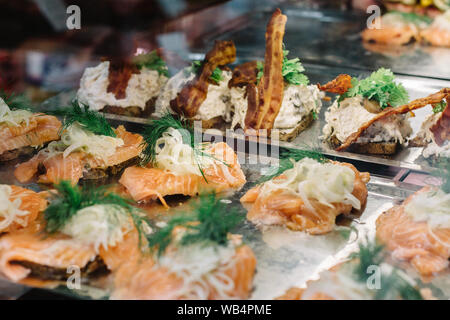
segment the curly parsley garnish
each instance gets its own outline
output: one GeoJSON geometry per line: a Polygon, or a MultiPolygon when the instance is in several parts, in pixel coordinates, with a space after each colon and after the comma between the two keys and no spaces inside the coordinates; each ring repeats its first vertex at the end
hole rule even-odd
{"type": "MultiPolygon", "coordinates": [[[[290,84],[297,85],[309,85],[309,80],[307,76],[302,73],[306,70],[301,63],[299,58],[289,59],[287,57],[290,51],[286,50],[283,50],[283,54],[284,58],[283,59],[282,74],[285,81],[290,84]]],[[[259,61],[258,60],[257,65],[258,72],[257,77],[258,81],[263,75],[264,66],[263,62],[259,61]]]]}
{"type": "Polygon", "coordinates": [[[443,99],[440,103],[433,105],[433,113],[435,114],[440,113],[444,111],[447,105],[447,102],[444,100],[443,99]]]}
{"type": "Polygon", "coordinates": [[[340,96],[338,100],[341,101],[346,98],[353,97],[360,95],[370,100],[377,101],[382,109],[389,107],[394,107],[407,104],[409,100],[409,96],[403,85],[395,82],[395,77],[392,71],[388,69],[381,68],[374,72],[367,78],[360,80],[353,78],[352,81],[352,87],[344,94],[340,96]]]}
{"type": "Polygon", "coordinates": [[[73,100],[71,106],[48,112],[51,114],[64,117],[64,123],[63,128],[66,128],[77,122],[85,129],[95,134],[113,137],[117,137],[112,127],[107,121],[103,115],[98,112],[90,110],[88,106],[81,103],[77,100],[73,100]],[[80,106],[80,103],[83,107],[83,110],[80,106]]]}
{"type": "Polygon", "coordinates": [[[230,206],[221,202],[219,198],[214,194],[204,195],[199,197],[198,202],[193,205],[192,213],[176,216],[169,220],[167,225],[147,237],[148,243],[152,250],[157,250],[158,256],[162,255],[170,244],[174,244],[173,232],[176,227],[182,227],[186,229],[181,238],[177,241],[176,245],[182,246],[186,246],[194,244],[206,244],[220,245],[224,246],[228,244],[228,234],[243,220],[243,216],[236,207],[229,208],[230,206]]]}
{"type": "Polygon", "coordinates": [[[158,54],[156,50],[155,50],[148,53],[144,54],[137,55],[137,56],[133,58],[133,63],[140,69],[145,68],[157,71],[159,74],[168,77],[169,75],[168,69],[166,63],[158,54]]]}
{"type": "MultiPolygon", "coordinates": [[[[187,70],[188,74],[189,72],[197,75],[200,71],[203,63],[204,62],[196,60],[192,62],[191,67],[190,66],[187,70]]],[[[210,77],[210,81],[211,80],[217,84],[222,80],[223,80],[222,74],[222,70],[218,67],[216,67],[210,77]]]]}

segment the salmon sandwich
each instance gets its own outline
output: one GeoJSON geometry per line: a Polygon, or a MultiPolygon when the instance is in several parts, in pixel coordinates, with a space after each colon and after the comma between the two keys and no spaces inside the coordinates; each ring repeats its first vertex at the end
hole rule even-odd
{"type": "Polygon", "coordinates": [[[148,125],[143,134],[145,145],[142,154],[141,166],[135,166],[126,168],[119,181],[126,189],[135,201],[144,202],[158,199],[166,206],[164,196],[175,195],[195,196],[200,194],[213,192],[217,193],[239,189],[245,184],[246,178],[240,167],[237,156],[234,151],[225,143],[203,143],[194,141],[194,131],[187,121],[180,121],[174,118],[169,113],[160,119],[154,120],[148,125]]]}
{"type": "Polygon", "coordinates": [[[14,172],[15,177],[22,183],[29,181],[39,172],[39,183],[56,183],[63,180],[69,180],[75,184],[81,179],[99,179],[120,173],[124,167],[137,162],[141,149],[142,139],[140,135],[127,132],[123,126],[113,129],[102,115],[96,112],[88,110],[86,105],[83,110],[76,100],[72,106],[54,112],[65,117],[60,140],[52,142],[31,159],[19,165],[14,172]]]}
{"type": "Polygon", "coordinates": [[[9,95],[1,94],[0,99],[0,161],[7,161],[17,158],[22,155],[27,155],[32,153],[46,144],[51,141],[59,139],[59,131],[61,127],[61,123],[56,117],[39,113],[33,113],[27,109],[31,106],[22,96],[9,95]]]}
{"type": "Polygon", "coordinates": [[[247,219],[257,224],[268,225],[284,225],[293,230],[305,231],[311,234],[322,234],[332,231],[335,225],[335,220],[338,215],[343,214],[347,215],[354,211],[358,212],[364,209],[368,193],[366,185],[370,177],[368,173],[361,173],[351,164],[330,161],[321,157],[311,158],[312,155],[301,152],[287,154],[280,164],[280,169],[266,181],[249,190],[241,199],[242,203],[251,205],[247,215],[247,219]]]}

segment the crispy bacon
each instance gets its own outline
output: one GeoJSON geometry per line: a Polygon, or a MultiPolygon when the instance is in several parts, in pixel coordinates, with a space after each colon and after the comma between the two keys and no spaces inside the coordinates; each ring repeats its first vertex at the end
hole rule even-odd
{"type": "Polygon", "coordinates": [[[435,142],[440,146],[444,144],[446,140],[450,140],[450,91],[446,98],[446,102],[447,104],[443,112],[442,112],[440,117],[434,126],[433,125],[430,129],[433,134],[435,138],[435,142]]]}
{"type": "Polygon", "coordinates": [[[351,79],[352,79],[350,75],[345,74],[341,74],[333,80],[324,85],[317,84],[318,88],[322,91],[326,91],[326,92],[339,94],[341,95],[347,92],[352,86],[351,79]]]}
{"type": "Polygon", "coordinates": [[[171,108],[176,112],[190,118],[194,116],[205,99],[207,94],[209,84],[209,80],[213,72],[218,67],[233,63],[236,57],[236,49],[232,41],[216,41],[212,50],[208,52],[202,64],[201,70],[195,78],[184,86],[182,90],[178,93],[177,97],[170,102],[171,108]]]}
{"type": "Polygon", "coordinates": [[[109,83],[107,89],[107,93],[113,93],[116,99],[122,99],[126,98],[126,90],[127,86],[132,74],[139,74],[140,72],[138,68],[132,63],[128,61],[120,59],[121,60],[114,60],[110,60],[108,79],[109,83]]]}
{"type": "Polygon", "coordinates": [[[256,126],[257,116],[257,92],[256,85],[252,83],[249,83],[246,88],[246,93],[248,104],[247,111],[244,123],[246,128],[252,128],[256,126]]]}
{"type": "MultiPolygon", "coordinates": [[[[285,26],[287,21],[287,17],[281,13],[279,8],[273,14],[268,24],[265,37],[266,41],[265,61],[264,68],[264,74],[258,85],[258,97],[255,108],[257,117],[256,124],[254,120],[247,122],[255,125],[246,129],[247,132],[254,132],[254,130],[266,129],[271,130],[281,107],[284,89],[284,81],[282,73],[283,57],[283,39],[285,31],[285,26]]],[[[249,100],[249,108],[254,108],[251,105],[249,100]]]]}
{"type": "Polygon", "coordinates": [[[440,102],[444,99],[450,95],[450,88],[445,88],[440,91],[436,93],[432,94],[427,97],[418,99],[413,101],[408,104],[394,108],[390,107],[385,109],[376,116],[362,125],[358,130],[350,135],[343,144],[339,146],[336,150],[338,151],[342,151],[346,149],[360,137],[363,132],[375,122],[381,119],[397,114],[404,114],[411,111],[424,107],[430,104],[435,104],[440,102]]]}
{"type": "Polygon", "coordinates": [[[256,84],[258,71],[257,66],[257,61],[250,61],[237,66],[233,69],[232,77],[228,84],[229,88],[235,87],[239,87],[244,86],[250,84],[256,84]]]}

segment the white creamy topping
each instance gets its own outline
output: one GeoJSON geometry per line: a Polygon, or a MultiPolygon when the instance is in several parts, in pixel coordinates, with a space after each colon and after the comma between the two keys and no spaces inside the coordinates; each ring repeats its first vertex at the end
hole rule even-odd
{"type": "Polygon", "coordinates": [[[431,26],[433,28],[435,28],[450,32],[450,10],[447,10],[444,14],[437,16],[431,26]]]}
{"type": "Polygon", "coordinates": [[[446,141],[441,147],[435,141],[434,135],[431,131],[431,127],[434,126],[439,119],[442,113],[434,113],[429,115],[422,124],[420,131],[417,133],[417,137],[421,139],[428,144],[423,151],[423,156],[428,159],[430,156],[443,157],[450,157],[450,141],[446,141]]]}
{"type": "Polygon", "coordinates": [[[427,222],[430,228],[450,228],[450,194],[446,193],[440,189],[436,188],[427,192],[422,192],[415,195],[409,203],[404,208],[406,214],[408,214],[414,221],[423,222],[427,222]]]}
{"type": "Polygon", "coordinates": [[[29,122],[29,120],[33,115],[33,113],[29,111],[25,110],[11,110],[9,107],[1,97],[0,99],[0,124],[5,124],[15,126],[19,126],[22,122],[26,122],[27,126],[29,122]]]}
{"type": "MultiPolygon", "coordinates": [[[[343,142],[353,133],[357,131],[365,123],[374,118],[377,114],[370,112],[363,106],[363,96],[357,96],[345,99],[339,103],[337,99],[325,114],[326,125],[324,126],[322,139],[329,139],[334,134],[339,141],[343,142]]],[[[408,121],[406,120],[404,115],[394,115],[377,121],[364,131],[362,135],[358,138],[357,142],[361,143],[366,142],[398,142],[402,144],[406,143],[406,138],[412,133],[412,129],[408,121]]]]}
{"type": "Polygon", "coordinates": [[[218,296],[223,299],[231,298],[227,293],[232,292],[235,286],[233,279],[224,272],[224,267],[234,262],[233,258],[236,253],[234,244],[230,240],[227,246],[197,244],[181,247],[178,249],[167,253],[160,258],[158,265],[166,268],[172,273],[174,273],[183,280],[183,286],[177,294],[186,298],[203,299],[207,299],[211,291],[210,287],[213,287],[218,296]]]}
{"type": "MultiPolygon", "coordinates": [[[[194,119],[201,120],[207,120],[221,116],[225,121],[230,122],[230,91],[228,88],[228,83],[231,78],[232,74],[230,71],[222,71],[222,80],[217,84],[209,84],[208,89],[207,97],[200,106],[194,119]]],[[[165,86],[162,90],[156,102],[154,116],[160,117],[169,111],[169,112],[174,113],[170,107],[170,101],[176,98],[178,94],[187,83],[195,78],[195,74],[188,72],[186,68],[185,68],[169,79],[165,86]]]]}
{"type": "Polygon", "coordinates": [[[82,151],[92,155],[96,158],[106,160],[116,152],[116,149],[124,144],[123,140],[119,138],[101,135],[97,135],[84,129],[80,124],[76,122],[67,128],[61,135],[61,140],[52,142],[44,149],[40,151],[41,154],[45,154],[49,157],[62,153],[65,158],[71,153],[77,151],[82,151]]]}
{"type": "MultiPolygon", "coordinates": [[[[284,129],[295,129],[304,117],[308,116],[312,112],[319,113],[322,106],[322,99],[325,95],[314,85],[307,86],[303,85],[289,85],[285,85],[282,104],[279,113],[276,118],[274,124],[274,128],[288,132],[289,131],[284,129]]],[[[234,113],[232,123],[232,129],[238,124],[243,128],[245,127],[245,118],[248,106],[248,101],[246,96],[245,98],[246,88],[231,88],[231,103],[234,108],[234,113]]]]}
{"type": "Polygon", "coordinates": [[[354,188],[355,176],[355,172],[348,167],[331,163],[320,163],[317,161],[309,158],[305,158],[293,164],[293,168],[285,171],[283,174],[286,178],[282,179],[273,179],[264,183],[261,190],[261,194],[266,195],[271,193],[276,190],[282,190],[300,196],[305,204],[310,210],[314,211],[309,199],[314,199],[325,205],[334,208],[333,203],[351,204],[356,209],[361,209],[361,202],[352,194],[354,188]]]}
{"type": "Polygon", "coordinates": [[[11,202],[10,198],[12,193],[12,189],[10,186],[1,184],[0,187],[0,231],[4,230],[10,226],[14,222],[24,227],[28,226],[27,225],[27,220],[22,218],[30,213],[24,210],[19,209],[22,203],[22,199],[18,198],[11,202]]]}
{"type": "Polygon", "coordinates": [[[89,105],[90,109],[99,111],[106,106],[131,107],[139,107],[144,110],[148,100],[157,97],[161,89],[167,81],[167,77],[160,75],[157,71],[144,68],[141,69],[139,74],[132,74],[128,82],[126,90],[126,98],[117,100],[113,93],[108,93],[107,89],[109,82],[108,78],[110,61],[101,62],[97,67],[86,68],[80,82],[80,87],[76,96],[80,102],[89,105]]]}
{"type": "Polygon", "coordinates": [[[110,246],[113,247],[122,241],[125,234],[129,232],[133,227],[129,218],[123,208],[115,205],[94,205],[80,210],[67,222],[62,231],[63,233],[72,237],[81,243],[88,245],[93,245],[96,251],[102,246],[105,250],[110,246]]]}

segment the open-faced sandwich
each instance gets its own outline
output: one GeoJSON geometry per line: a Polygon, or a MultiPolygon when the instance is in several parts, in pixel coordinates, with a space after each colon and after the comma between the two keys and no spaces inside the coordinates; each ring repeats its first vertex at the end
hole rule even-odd
{"type": "Polygon", "coordinates": [[[213,195],[201,196],[192,213],[174,216],[161,228],[153,228],[154,232],[146,237],[153,253],[151,257],[144,260],[127,259],[114,274],[114,290],[110,298],[114,299],[247,299],[251,293],[256,264],[256,260],[251,248],[243,243],[240,235],[232,234],[232,230],[241,219],[239,213],[222,202],[213,195]]]}
{"type": "Polygon", "coordinates": [[[59,139],[59,131],[61,127],[61,123],[56,117],[47,115],[40,113],[33,113],[27,109],[31,107],[22,96],[9,95],[1,93],[0,98],[0,161],[7,161],[17,158],[22,155],[32,154],[35,150],[40,148],[51,141],[59,139]]]}
{"type": "Polygon", "coordinates": [[[241,199],[242,204],[252,204],[247,215],[247,219],[257,224],[268,225],[284,225],[293,230],[305,231],[311,234],[322,234],[332,231],[335,225],[336,217],[341,214],[349,215],[352,211],[360,212],[364,209],[368,193],[366,185],[370,178],[369,173],[361,173],[351,164],[331,161],[307,151],[293,151],[284,154],[277,172],[272,175],[264,177],[266,181],[249,190],[241,199]]]}
{"type": "Polygon", "coordinates": [[[34,221],[42,211],[44,211],[47,206],[47,202],[44,196],[31,190],[17,186],[11,185],[0,184],[0,235],[4,233],[10,232],[27,227],[30,223],[34,221]]]}
{"type": "Polygon", "coordinates": [[[444,89],[443,93],[447,92],[447,96],[440,102],[433,105],[433,114],[432,114],[426,118],[420,130],[415,138],[410,141],[409,146],[419,146],[424,147],[423,153],[422,153],[425,158],[435,161],[444,158],[450,158],[450,88],[444,89]]]}
{"type": "Polygon", "coordinates": [[[155,117],[161,117],[168,112],[171,112],[189,120],[195,120],[202,121],[203,128],[208,128],[219,127],[226,122],[230,122],[230,99],[228,83],[231,78],[231,71],[225,66],[235,61],[236,55],[236,49],[232,41],[216,41],[213,48],[207,53],[203,61],[194,61],[192,66],[183,69],[170,79],[162,90],[160,96],[156,102],[155,113],[155,117]]]}
{"type": "Polygon", "coordinates": [[[195,196],[200,194],[213,192],[217,193],[239,189],[245,184],[246,180],[245,176],[239,165],[238,158],[234,151],[225,143],[204,143],[195,141],[193,127],[186,121],[180,121],[167,114],[161,118],[150,122],[143,133],[145,146],[142,152],[142,159],[141,166],[127,167],[118,182],[123,185],[135,201],[143,202],[158,199],[166,206],[164,196],[175,195],[195,196]]]}
{"type": "Polygon", "coordinates": [[[412,133],[412,129],[408,119],[408,115],[414,115],[412,111],[430,104],[439,103],[445,96],[445,89],[424,98],[418,99],[408,103],[408,94],[402,85],[395,82],[391,71],[384,69],[379,69],[369,77],[361,80],[353,79],[347,75],[341,75],[336,79],[324,86],[319,85],[322,90],[341,94],[325,114],[326,124],[323,129],[322,139],[332,148],[338,151],[348,150],[352,152],[367,154],[390,155],[394,154],[399,146],[406,145],[409,137],[412,133]]]}
{"type": "Polygon", "coordinates": [[[396,11],[404,13],[414,13],[419,15],[433,17],[437,16],[443,12],[450,9],[450,2],[447,0],[383,0],[383,3],[388,10],[392,11],[396,11]]]}
{"type": "Polygon", "coordinates": [[[138,55],[129,60],[124,59],[118,60],[105,60],[95,67],[87,68],[84,73],[80,81],[80,87],[77,93],[77,99],[82,103],[89,106],[91,110],[130,116],[149,116],[154,110],[154,105],[162,87],[164,86],[168,78],[168,70],[166,65],[160,56],[158,51],[151,51],[153,52],[138,55]]]}
{"type": "Polygon", "coordinates": [[[78,101],[74,101],[71,107],[59,110],[53,113],[64,116],[64,125],[62,129],[60,140],[54,141],[28,161],[17,166],[14,172],[15,177],[22,183],[29,181],[39,172],[39,183],[56,183],[62,180],[69,180],[75,184],[81,179],[99,179],[120,173],[124,167],[137,162],[142,148],[142,139],[140,135],[127,132],[123,126],[113,129],[102,115],[97,112],[89,110],[86,105],[82,110],[78,101]]]}
{"type": "Polygon", "coordinates": [[[424,41],[434,46],[450,47],[450,9],[441,15],[437,16],[432,24],[427,28],[421,32],[421,36],[424,41]]]}
{"type": "MultiPolygon", "coordinates": [[[[124,199],[113,193],[109,192],[104,188],[87,189],[81,190],[78,186],[74,186],[68,181],[62,181],[51,194],[49,200],[50,204],[40,216],[24,228],[9,233],[0,237],[0,273],[13,281],[38,285],[46,285],[48,281],[65,281],[75,272],[71,268],[76,267],[80,268],[81,282],[90,279],[94,279],[107,274],[117,268],[114,258],[118,257],[117,246],[130,255],[138,244],[136,234],[145,235],[145,220],[128,199],[124,199]],[[128,241],[135,236],[136,241],[128,241]]],[[[23,199],[24,203],[28,203],[29,199],[23,199]]]]}
{"type": "Polygon", "coordinates": [[[399,299],[408,300],[420,300],[430,298],[430,292],[425,289],[419,291],[415,282],[405,273],[384,261],[385,257],[385,253],[383,247],[373,242],[364,243],[359,245],[359,251],[351,255],[350,260],[337,265],[329,270],[320,273],[320,279],[307,282],[307,287],[303,289],[297,288],[291,288],[284,294],[276,299],[280,300],[395,300],[399,299]],[[378,285],[373,279],[377,268],[378,269],[379,281],[378,285]]]}
{"type": "Polygon", "coordinates": [[[276,129],[281,140],[293,140],[300,132],[309,127],[320,111],[322,104],[321,99],[325,95],[314,85],[310,85],[307,76],[303,74],[304,69],[298,58],[292,59],[287,58],[289,51],[283,49],[283,39],[287,17],[278,9],[273,14],[267,26],[266,35],[266,49],[264,62],[247,62],[235,68],[232,78],[229,84],[233,114],[232,129],[238,125],[248,133],[262,129],[269,131],[276,129]]]}
{"type": "Polygon", "coordinates": [[[376,223],[377,237],[387,248],[392,254],[393,258],[409,262],[423,277],[428,277],[449,269],[450,246],[450,171],[443,170],[441,176],[447,176],[447,180],[441,187],[427,186],[418,191],[405,200],[401,205],[396,205],[378,218],[376,223]]]}
{"type": "Polygon", "coordinates": [[[421,38],[421,31],[429,27],[432,21],[432,18],[414,13],[408,13],[397,11],[393,11],[385,14],[381,17],[379,28],[368,28],[363,31],[361,35],[364,42],[399,46],[411,44],[416,42],[420,42],[421,38]]]}

